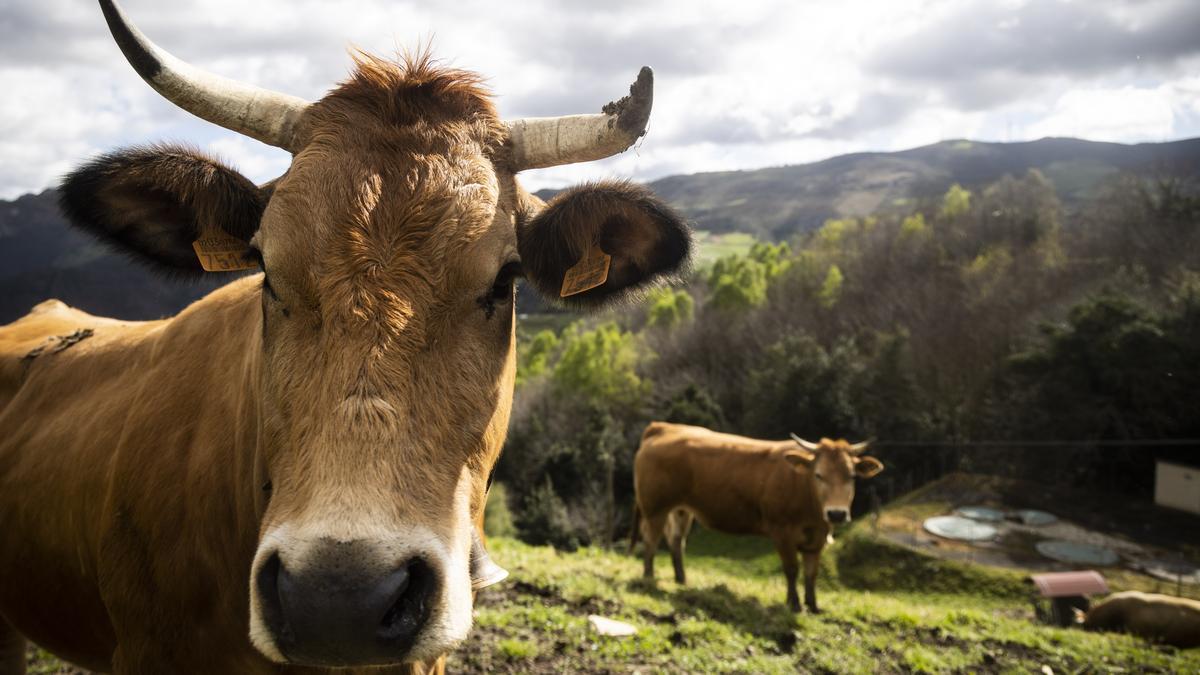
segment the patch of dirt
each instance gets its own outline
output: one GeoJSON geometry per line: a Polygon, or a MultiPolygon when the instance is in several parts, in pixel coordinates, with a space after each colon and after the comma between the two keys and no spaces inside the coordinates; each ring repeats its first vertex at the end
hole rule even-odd
{"type": "Polygon", "coordinates": [[[1107,547],[1120,555],[1123,573],[1145,578],[1147,586],[1153,587],[1156,581],[1142,571],[1150,560],[1191,560],[1194,565],[1200,556],[1200,518],[1187,514],[1125,501],[1116,502],[1101,495],[1052,489],[1032,484],[991,477],[953,474],[919,491],[912,499],[883,512],[876,522],[878,533],[890,540],[942,558],[1033,572],[1057,571],[1081,567],[1052,560],[1035,551],[1036,543],[1045,540],[1056,539],[1107,547]],[[1000,532],[994,541],[966,542],[945,539],[926,532],[922,527],[925,516],[917,506],[923,503],[947,503],[954,507],[966,505],[984,505],[1002,510],[1035,509],[1055,514],[1060,520],[1047,525],[1034,526],[1011,520],[994,524],[1000,532]]]}

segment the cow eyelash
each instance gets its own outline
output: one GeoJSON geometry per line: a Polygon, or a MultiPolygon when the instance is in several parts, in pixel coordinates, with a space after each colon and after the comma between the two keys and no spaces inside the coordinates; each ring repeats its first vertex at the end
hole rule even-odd
{"type": "Polygon", "coordinates": [[[491,299],[496,300],[502,300],[508,298],[511,292],[511,287],[516,278],[521,276],[521,267],[519,261],[510,261],[501,267],[494,282],[491,292],[491,299]]]}
{"type": "Polygon", "coordinates": [[[511,302],[513,295],[513,284],[516,278],[521,276],[521,267],[519,261],[510,261],[501,267],[488,294],[477,299],[477,304],[484,310],[485,318],[490,320],[495,314],[497,306],[501,304],[511,302]]]}

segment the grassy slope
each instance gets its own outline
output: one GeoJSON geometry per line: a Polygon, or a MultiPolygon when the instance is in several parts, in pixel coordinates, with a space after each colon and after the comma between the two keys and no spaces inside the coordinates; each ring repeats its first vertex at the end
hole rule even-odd
{"type": "MultiPolygon", "coordinates": [[[[479,595],[476,628],[467,644],[452,655],[449,672],[731,672],[776,673],[809,672],[1038,672],[1046,665],[1056,672],[1200,672],[1200,650],[1183,651],[1150,645],[1129,636],[1056,629],[1035,624],[1020,573],[935,559],[874,537],[867,523],[859,523],[823,555],[819,599],[825,613],[793,615],[781,604],[785,593],[776,555],[764,539],[728,537],[697,529],[690,538],[687,563],[690,585],[681,588],[670,580],[670,559],[661,551],[656,562],[657,584],[640,580],[641,562],[623,553],[588,547],[572,554],[529,545],[507,537],[492,537],[489,545],[494,558],[513,573],[509,580],[479,595]],[[641,629],[633,638],[601,638],[590,632],[586,617],[593,613],[628,621],[641,629]]],[[[41,654],[30,672],[57,673],[58,663],[41,654]]]]}
{"type": "Polygon", "coordinates": [[[853,532],[826,553],[819,592],[823,615],[791,615],[782,604],[783,584],[775,554],[764,540],[725,537],[697,530],[688,551],[689,586],[683,589],[670,580],[670,563],[665,554],[658,555],[656,586],[640,581],[640,564],[624,554],[590,548],[569,555],[503,538],[491,540],[493,556],[513,573],[509,582],[480,596],[476,629],[469,643],[454,655],[451,670],[479,672],[644,671],[739,672],[1035,672],[1048,665],[1054,672],[1200,672],[1200,651],[1185,652],[1150,645],[1131,637],[1052,628],[1035,624],[1020,574],[937,560],[879,540],[863,532],[853,532]],[[624,620],[641,627],[634,638],[600,638],[589,632],[586,617],[590,612],[624,620]]]}

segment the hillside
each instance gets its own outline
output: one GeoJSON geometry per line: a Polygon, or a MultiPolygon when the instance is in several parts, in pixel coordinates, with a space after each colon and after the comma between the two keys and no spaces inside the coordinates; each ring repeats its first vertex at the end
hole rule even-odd
{"type": "MultiPolygon", "coordinates": [[[[856,153],[809,164],[755,170],[674,176],[652,182],[651,187],[690,218],[697,229],[714,233],[743,232],[770,239],[784,239],[816,227],[831,217],[858,216],[910,208],[914,200],[940,195],[954,182],[973,188],[1008,173],[1019,174],[1032,167],[1041,170],[1051,181],[1068,209],[1080,203],[1107,177],[1119,171],[1169,171],[1192,174],[1200,172],[1200,139],[1154,144],[1125,145],[1068,139],[1044,139],[1012,144],[949,141],[895,153],[856,153]]],[[[46,297],[56,297],[90,312],[128,319],[149,319],[171,314],[228,279],[215,278],[199,283],[167,282],[69,228],[58,214],[55,191],[0,202],[0,323],[11,322],[46,297]]],[[[522,313],[540,311],[533,295],[526,293],[520,301],[522,313]]]]}
{"type": "Polygon", "coordinates": [[[1049,138],[1025,143],[987,143],[957,140],[891,153],[856,153],[809,164],[745,171],[709,173],[669,177],[653,182],[650,187],[688,215],[697,228],[714,232],[741,231],[772,239],[785,239],[798,232],[814,229],[830,218],[868,215],[910,205],[911,200],[942,195],[954,182],[970,188],[993,181],[1006,174],[1020,174],[1032,168],[1040,169],[1053,184],[1067,209],[1087,198],[1106,177],[1121,171],[1169,171],[1190,174],[1200,171],[1200,139],[1154,144],[1123,145],[1062,138],[1049,138]]]}
{"type": "MultiPolygon", "coordinates": [[[[1200,666],[1200,652],[1153,645],[1131,636],[1050,627],[1037,621],[1021,573],[987,566],[940,560],[874,536],[868,519],[849,528],[823,556],[818,592],[823,614],[791,614],[782,603],[784,587],[777,556],[765,538],[721,536],[698,528],[689,539],[687,552],[688,586],[679,586],[670,580],[670,558],[661,549],[656,562],[656,584],[642,581],[640,560],[620,551],[590,547],[567,553],[498,536],[490,538],[491,555],[511,572],[510,579],[480,593],[476,603],[476,623],[469,640],[449,657],[448,673],[662,672],[711,673],[822,673],[1195,672],[1200,666]],[[637,625],[639,634],[625,638],[600,637],[590,630],[587,617],[593,613],[637,625]]],[[[31,673],[45,675],[81,672],[31,649],[31,673]]]]}
{"type": "Polygon", "coordinates": [[[48,298],[57,298],[91,313],[125,319],[152,319],[173,314],[191,302],[230,280],[229,275],[217,275],[199,282],[175,280],[169,281],[107,248],[91,237],[70,227],[58,212],[56,191],[49,190],[37,195],[26,195],[12,201],[0,201],[0,325],[20,317],[34,305],[48,298]]]}

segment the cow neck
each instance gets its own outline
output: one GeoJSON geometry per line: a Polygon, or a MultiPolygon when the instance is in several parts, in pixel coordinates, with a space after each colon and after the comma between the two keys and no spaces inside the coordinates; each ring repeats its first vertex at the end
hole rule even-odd
{"type": "Polygon", "coordinates": [[[215,468],[211,484],[197,487],[202,490],[218,490],[230,499],[240,539],[252,543],[256,541],[262,511],[266,505],[260,446],[262,342],[261,275],[254,275],[228,283],[187,308],[171,321],[165,352],[200,360],[203,380],[186,384],[192,395],[204,399],[196,402],[198,432],[213,440],[203,445],[211,457],[204,457],[205,465],[215,468]]]}

